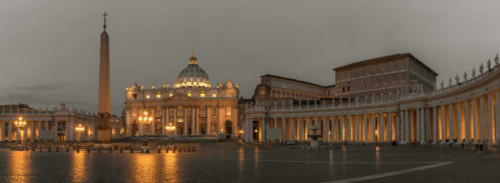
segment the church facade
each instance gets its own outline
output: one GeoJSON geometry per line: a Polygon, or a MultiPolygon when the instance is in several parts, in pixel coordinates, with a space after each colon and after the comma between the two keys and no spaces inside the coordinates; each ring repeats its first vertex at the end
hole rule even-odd
{"type": "Polygon", "coordinates": [[[238,100],[239,92],[238,85],[229,80],[223,83],[220,82],[213,86],[210,81],[207,73],[198,65],[198,60],[193,51],[191,58],[189,59],[187,67],[181,71],[177,79],[173,84],[167,83],[158,86],[153,84],[150,89],[136,83],[126,88],[125,110],[127,131],[125,136],[156,136],[171,135],[187,137],[188,136],[226,138],[237,138],[238,134],[238,129],[241,129],[241,125],[238,119],[238,100]],[[175,130],[168,131],[168,127],[175,127],[175,130]]]}

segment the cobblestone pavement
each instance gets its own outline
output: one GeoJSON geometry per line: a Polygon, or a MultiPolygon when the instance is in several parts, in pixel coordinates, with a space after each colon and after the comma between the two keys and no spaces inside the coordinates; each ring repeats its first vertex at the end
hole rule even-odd
{"type": "Polygon", "coordinates": [[[331,150],[309,150],[289,149],[283,146],[273,146],[255,149],[233,145],[204,144],[198,151],[193,152],[169,153],[153,151],[151,153],[109,152],[47,152],[15,151],[0,149],[0,182],[158,182],[336,182],[354,182],[358,181],[377,182],[500,182],[500,153],[492,148],[488,149],[483,153],[478,153],[471,147],[462,150],[458,147],[412,146],[383,147],[365,146],[351,146],[335,148],[331,150]]]}

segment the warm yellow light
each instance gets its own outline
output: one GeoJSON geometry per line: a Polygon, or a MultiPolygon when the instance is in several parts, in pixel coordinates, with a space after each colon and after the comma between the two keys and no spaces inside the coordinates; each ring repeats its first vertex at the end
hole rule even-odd
{"type": "Polygon", "coordinates": [[[143,119],[143,117],[141,115],[139,118],[139,121],[142,121],[143,119]]]}
{"type": "Polygon", "coordinates": [[[243,130],[239,130],[238,132],[239,134],[243,134],[245,132],[243,130]]]}
{"type": "Polygon", "coordinates": [[[215,98],[217,95],[216,93],[213,93],[212,96],[213,97],[215,98]]]}
{"type": "Polygon", "coordinates": [[[206,95],[203,91],[200,95],[200,97],[205,97],[206,95]]]}
{"type": "Polygon", "coordinates": [[[156,94],[156,98],[161,98],[163,96],[160,94],[156,94]]]}
{"type": "Polygon", "coordinates": [[[188,93],[188,97],[191,97],[191,93],[188,93]]]}
{"type": "Polygon", "coordinates": [[[256,133],[259,131],[256,129],[253,131],[256,133]]]}

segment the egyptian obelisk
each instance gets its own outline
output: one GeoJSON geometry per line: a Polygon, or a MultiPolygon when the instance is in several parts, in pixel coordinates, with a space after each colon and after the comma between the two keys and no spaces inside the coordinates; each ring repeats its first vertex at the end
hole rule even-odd
{"type": "Polygon", "coordinates": [[[109,36],[106,31],[106,16],[108,15],[106,12],[103,14],[104,18],[104,23],[103,27],[104,29],[100,37],[100,52],[99,75],[99,82],[98,105],[98,118],[97,141],[111,141],[110,119],[111,121],[110,108],[110,70],[109,47],[109,36]]]}

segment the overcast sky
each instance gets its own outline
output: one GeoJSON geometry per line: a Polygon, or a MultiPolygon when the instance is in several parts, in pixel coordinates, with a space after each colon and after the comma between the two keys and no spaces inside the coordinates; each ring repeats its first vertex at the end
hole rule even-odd
{"type": "Polygon", "coordinates": [[[0,104],[15,103],[26,103],[35,107],[53,107],[65,102],[70,106],[97,112],[99,42],[99,36],[102,31],[102,13],[108,11],[108,29],[111,47],[111,106],[114,114],[120,114],[123,108],[125,87],[135,82],[142,83],[147,87],[165,82],[173,83],[182,69],[187,66],[191,50],[195,50],[201,67],[206,70],[213,85],[229,78],[240,84],[240,94],[245,98],[250,97],[262,74],[273,74],[325,85],[335,84],[333,68],[357,61],[399,53],[411,53],[440,74],[437,81],[468,72],[500,51],[500,1],[405,1],[399,0],[381,1],[285,0],[179,0],[175,1],[99,0],[71,1],[63,0],[0,1],[0,104]]]}

